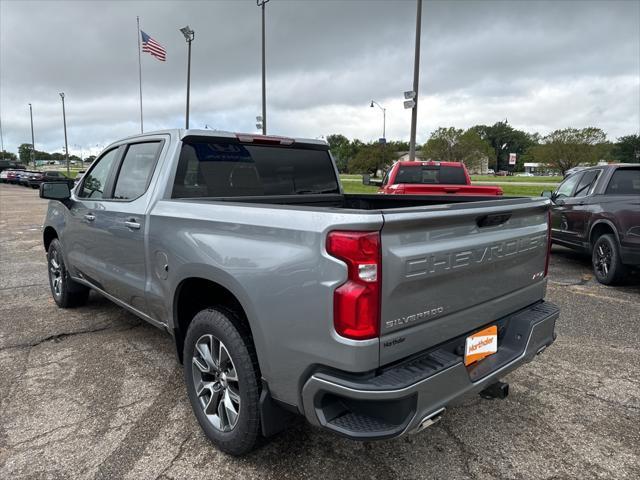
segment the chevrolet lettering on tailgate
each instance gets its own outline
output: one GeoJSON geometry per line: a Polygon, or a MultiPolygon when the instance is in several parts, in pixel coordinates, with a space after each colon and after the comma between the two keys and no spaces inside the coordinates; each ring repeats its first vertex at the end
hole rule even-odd
{"type": "Polygon", "coordinates": [[[411,259],[406,264],[406,278],[412,278],[447,271],[454,269],[469,267],[476,265],[485,264],[507,257],[516,255],[542,248],[546,248],[547,238],[546,234],[538,234],[488,245],[478,248],[436,253],[423,257],[411,259]]]}

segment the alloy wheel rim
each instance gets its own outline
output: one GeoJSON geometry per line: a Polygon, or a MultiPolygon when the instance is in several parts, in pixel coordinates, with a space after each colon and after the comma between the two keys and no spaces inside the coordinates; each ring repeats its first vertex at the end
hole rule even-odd
{"type": "Polygon", "coordinates": [[[62,272],[61,263],[59,259],[59,255],[57,250],[54,250],[50,258],[49,265],[49,269],[52,287],[54,295],[58,297],[62,294],[63,284],[62,272]]]}
{"type": "Polygon", "coordinates": [[[201,407],[206,417],[213,427],[221,431],[226,432],[233,430],[237,424],[240,412],[241,403],[237,371],[228,350],[222,341],[209,333],[200,337],[196,343],[192,360],[192,370],[193,384],[201,407]]]}
{"type": "Polygon", "coordinates": [[[611,249],[608,244],[602,243],[597,246],[596,251],[595,266],[598,273],[602,276],[607,276],[611,267],[612,254],[611,249]]]}

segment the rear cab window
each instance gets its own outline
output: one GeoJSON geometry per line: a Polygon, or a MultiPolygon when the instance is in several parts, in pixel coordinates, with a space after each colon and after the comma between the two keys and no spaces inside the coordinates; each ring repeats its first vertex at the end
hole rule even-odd
{"type": "Polygon", "coordinates": [[[184,138],[176,173],[171,198],[263,196],[279,196],[328,193],[339,194],[340,190],[334,167],[327,148],[313,145],[295,144],[289,146],[242,143],[233,139],[204,138],[184,138]]]}
{"type": "Polygon", "coordinates": [[[463,168],[457,167],[438,165],[421,165],[409,166],[401,165],[395,178],[394,183],[399,184],[435,184],[458,185],[466,185],[467,181],[465,173],[463,168]]]}

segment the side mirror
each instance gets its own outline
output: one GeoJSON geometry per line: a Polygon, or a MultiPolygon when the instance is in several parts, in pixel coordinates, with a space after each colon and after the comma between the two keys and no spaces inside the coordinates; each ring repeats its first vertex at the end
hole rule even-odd
{"type": "Polygon", "coordinates": [[[44,199],[57,200],[63,202],[70,199],[71,193],[69,185],[67,182],[43,182],[40,186],[39,196],[44,199]]]}
{"type": "Polygon", "coordinates": [[[551,199],[552,197],[552,191],[543,191],[540,196],[543,197],[551,199]]]}
{"type": "Polygon", "coordinates": [[[365,185],[369,185],[371,184],[370,175],[368,174],[363,174],[362,179],[362,183],[365,185]]]}

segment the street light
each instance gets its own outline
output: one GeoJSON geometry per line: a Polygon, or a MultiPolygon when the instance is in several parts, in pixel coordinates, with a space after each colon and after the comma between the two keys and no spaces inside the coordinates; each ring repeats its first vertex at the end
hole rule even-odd
{"type": "Polygon", "coordinates": [[[66,119],[65,102],[64,100],[66,95],[62,92],[59,93],[62,102],[63,118],[64,133],[65,143],[65,155],[66,159],[67,177],[70,177],[69,156],[68,151],[67,130],[66,125],[66,119]]]}
{"type": "Polygon", "coordinates": [[[31,130],[32,141],[31,158],[34,167],[35,169],[35,150],[34,137],[33,118],[32,109],[32,105],[33,104],[29,103],[30,114],[31,130]]]}
{"type": "Polygon", "coordinates": [[[265,48],[265,5],[270,0],[256,0],[257,6],[261,7],[262,11],[262,117],[261,126],[263,135],[266,135],[267,131],[266,101],[266,71],[265,48]]]}
{"type": "Polygon", "coordinates": [[[507,143],[503,143],[499,148],[498,155],[496,161],[496,173],[495,171],[496,175],[500,169],[499,166],[500,159],[502,155],[502,153],[508,146],[508,144],[507,143]]]}
{"type": "Polygon", "coordinates": [[[373,108],[375,104],[377,106],[382,110],[383,114],[383,131],[382,138],[386,138],[386,109],[377,102],[373,100],[371,100],[370,107],[373,108]]]}
{"type": "Polygon", "coordinates": [[[188,44],[188,55],[187,78],[187,83],[186,106],[186,129],[190,128],[189,127],[189,115],[190,93],[190,76],[191,54],[191,44],[195,37],[195,33],[188,25],[180,29],[180,30],[184,36],[186,41],[188,44]]]}

